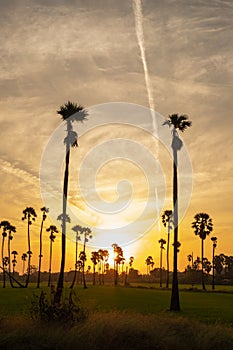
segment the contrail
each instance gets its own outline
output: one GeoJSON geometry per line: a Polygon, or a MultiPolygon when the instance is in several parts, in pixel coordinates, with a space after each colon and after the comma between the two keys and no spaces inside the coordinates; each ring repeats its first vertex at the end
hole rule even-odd
{"type": "MultiPolygon", "coordinates": [[[[153,95],[153,90],[151,81],[148,69],[145,50],[145,45],[143,29],[142,1],[140,0],[133,0],[133,6],[135,21],[135,30],[141,57],[143,67],[148,98],[149,105],[151,112],[153,131],[153,136],[157,138],[157,127],[155,113],[155,105],[153,95]]],[[[159,210],[158,195],[157,188],[155,189],[156,201],[156,209],[158,214],[159,214],[159,210]]],[[[156,139],[156,155],[158,158],[158,143],[156,139]]],[[[161,229],[160,224],[160,220],[158,220],[158,226],[159,232],[161,229]]]]}
{"type": "Polygon", "coordinates": [[[139,48],[144,71],[146,87],[147,91],[149,106],[151,110],[152,121],[153,129],[153,135],[157,137],[157,128],[155,114],[154,109],[155,111],[155,105],[153,97],[153,90],[152,85],[149,74],[148,69],[145,51],[145,44],[144,39],[143,26],[142,21],[143,23],[142,6],[142,1],[140,0],[133,0],[133,6],[135,21],[135,29],[139,48]]]}

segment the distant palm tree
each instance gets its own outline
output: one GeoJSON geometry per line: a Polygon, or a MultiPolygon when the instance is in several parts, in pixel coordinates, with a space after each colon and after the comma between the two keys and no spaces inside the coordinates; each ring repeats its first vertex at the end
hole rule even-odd
{"type": "Polygon", "coordinates": [[[178,256],[177,252],[178,246],[177,248],[178,236],[178,177],[177,173],[178,165],[178,152],[182,147],[183,144],[179,137],[177,130],[179,130],[182,132],[192,125],[191,121],[188,121],[188,116],[184,115],[173,114],[168,116],[168,119],[163,123],[169,125],[169,127],[173,127],[172,133],[173,135],[172,139],[173,161],[173,209],[174,231],[174,248],[173,269],[172,292],[171,298],[170,309],[172,311],[179,311],[180,309],[179,293],[178,282],[178,256]]]}
{"type": "Polygon", "coordinates": [[[27,254],[25,253],[23,253],[21,257],[22,262],[23,261],[22,273],[24,276],[25,268],[25,263],[27,259],[27,254]]]}
{"type": "Polygon", "coordinates": [[[81,285],[83,282],[84,286],[84,289],[87,289],[85,277],[85,263],[87,259],[86,252],[82,251],[79,253],[79,257],[78,266],[80,266],[81,270],[81,285]],[[80,262],[82,263],[79,263],[80,262]]]}
{"type": "Polygon", "coordinates": [[[87,287],[85,277],[85,269],[86,253],[86,243],[90,240],[88,239],[92,239],[92,235],[91,234],[92,232],[90,228],[88,227],[83,227],[81,232],[80,233],[84,235],[83,248],[83,255],[82,253],[83,260],[80,256],[80,261],[81,259],[83,263],[83,279],[84,289],[88,288],[87,287]]]}
{"type": "Polygon", "coordinates": [[[212,276],[212,290],[216,289],[215,288],[215,250],[217,246],[217,237],[211,237],[211,241],[213,242],[213,247],[212,262],[212,267],[213,271],[212,276]]]}
{"type": "Polygon", "coordinates": [[[133,264],[133,263],[135,259],[134,258],[132,255],[129,259],[129,265],[131,269],[133,264]]]}
{"type": "MultiPolygon", "coordinates": [[[[0,222],[0,228],[2,228],[3,229],[2,234],[2,239],[1,256],[2,260],[3,274],[3,288],[5,288],[6,284],[6,280],[5,265],[6,267],[5,263],[4,250],[4,246],[5,240],[7,236],[7,232],[10,226],[10,223],[7,221],[5,220],[0,222]]],[[[8,266],[8,261],[7,264],[8,266]]]]}
{"type": "Polygon", "coordinates": [[[147,266],[147,274],[150,275],[150,268],[152,267],[153,269],[154,263],[152,256],[148,256],[145,261],[145,262],[147,266]]]}
{"type": "Polygon", "coordinates": [[[114,260],[114,285],[116,286],[118,285],[119,267],[119,265],[126,259],[123,256],[123,249],[115,243],[112,245],[114,252],[115,257],[114,260]]]}
{"type": "Polygon", "coordinates": [[[9,278],[11,286],[12,288],[13,286],[13,285],[11,273],[11,241],[13,238],[12,232],[13,233],[17,232],[16,231],[16,227],[12,225],[11,224],[8,228],[8,270],[9,278]]]}
{"type": "Polygon", "coordinates": [[[104,249],[103,252],[103,269],[102,282],[104,285],[104,278],[106,270],[106,265],[108,261],[109,257],[109,253],[108,250],[104,249]]]}
{"type": "Polygon", "coordinates": [[[55,239],[56,238],[55,233],[58,233],[58,230],[56,226],[54,225],[50,225],[50,227],[45,230],[48,232],[50,232],[50,237],[49,235],[50,243],[50,249],[49,266],[49,272],[48,287],[50,286],[51,282],[51,276],[52,260],[52,245],[55,239]]]}
{"type": "Polygon", "coordinates": [[[96,265],[98,264],[99,260],[99,252],[97,251],[93,251],[91,254],[91,260],[93,263],[93,285],[97,284],[96,283],[95,279],[96,269],[96,265]]]}
{"type": "Polygon", "coordinates": [[[47,215],[46,215],[49,211],[49,209],[44,206],[40,209],[42,212],[42,218],[40,231],[39,246],[40,244],[39,257],[38,273],[37,284],[37,288],[41,287],[40,286],[40,282],[41,266],[41,260],[43,256],[42,253],[42,237],[43,225],[47,217],[47,215]]]}
{"type": "Polygon", "coordinates": [[[64,122],[66,122],[67,132],[64,142],[66,147],[65,166],[64,178],[63,185],[63,211],[62,234],[61,261],[59,277],[57,285],[57,289],[55,295],[55,302],[59,304],[61,299],[62,291],[64,284],[65,255],[66,253],[66,221],[65,219],[67,211],[66,209],[67,207],[68,184],[69,176],[69,171],[70,151],[71,147],[78,147],[78,135],[73,129],[72,123],[75,121],[79,121],[82,122],[86,120],[88,114],[82,106],[69,101],[61,106],[57,113],[61,115],[64,122]]]}
{"type": "Polygon", "coordinates": [[[173,215],[172,210],[165,210],[162,216],[162,222],[165,228],[167,225],[167,273],[166,284],[166,288],[170,287],[169,286],[169,257],[170,239],[170,232],[172,228],[173,219],[172,221],[172,219],[173,215]]]}
{"type": "Polygon", "coordinates": [[[11,252],[11,253],[13,256],[12,262],[13,270],[13,277],[15,272],[15,267],[17,263],[16,257],[18,254],[18,252],[14,250],[14,251],[11,252]]]}
{"type": "Polygon", "coordinates": [[[102,280],[102,278],[101,278],[103,274],[103,267],[104,255],[104,251],[103,249],[99,249],[98,251],[99,257],[99,283],[101,286],[102,280]]]}
{"type": "MultiPolygon", "coordinates": [[[[31,207],[27,207],[23,210],[23,214],[22,221],[27,220],[27,227],[28,245],[28,252],[31,252],[30,237],[30,227],[37,216],[35,209],[31,207]]],[[[29,254],[28,257],[28,266],[27,277],[25,285],[26,289],[28,286],[30,276],[31,258],[31,254],[29,254]]]]}
{"type": "Polygon", "coordinates": [[[78,265],[77,267],[78,255],[78,242],[81,240],[80,235],[81,234],[83,229],[82,226],[78,225],[77,225],[72,228],[72,230],[76,233],[75,240],[75,268],[74,277],[72,283],[70,287],[71,289],[73,288],[76,281],[77,269],[78,265]]]}
{"type": "Polygon", "coordinates": [[[191,262],[191,269],[193,269],[193,252],[191,255],[190,253],[187,257],[189,263],[189,267],[191,262]]]}
{"type": "Polygon", "coordinates": [[[210,234],[213,230],[213,225],[212,220],[208,214],[206,213],[199,213],[194,216],[194,220],[192,223],[192,228],[194,229],[194,233],[200,237],[201,241],[201,254],[202,274],[202,290],[206,290],[205,286],[204,277],[204,266],[203,262],[204,256],[204,241],[206,238],[206,236],[210,234]]]}
{"type": "Polygon", "coordinates": [[[164,247],[165,243],[166,245],[166,240],[165,240],[161,238],[158,242],[159,242],[160,246],[160,287],[162,287],[162,253],[165,248],[164,247]]]}

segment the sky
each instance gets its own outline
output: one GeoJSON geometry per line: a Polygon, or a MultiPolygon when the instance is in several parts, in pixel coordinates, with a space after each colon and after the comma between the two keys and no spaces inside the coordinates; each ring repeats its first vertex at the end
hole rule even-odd
{"type": "MultiPolygon", "coordinates": [[[[64,156],[63,139],[65,135],[65,128],[56,112],[60,105],[69,100],[82,104],[89,112],[87,124],[75,126],[80,136],[78,149],[72,150],[69,201],[77,218],[93,228],[93,237],[97,229],[112,230],[107,242],[117,243],[118,235],[124,224],[137,223],[138,231],[130,230],[123,249],[127,260],[132,254],[135,258],[134,267],[146,272],[145,258],[149,255],[154,256],[155,266],[159,266],[159,238],[166,238],[166,231],[159,220],[144,234],[144,223],[150,221],[156,211],[156,202],[161,213],[172,206],[172,159],[161,143],[158,152],[157,141],[152,137],[153,127],[150,118],[147,86],[135,28],[133,1],[129,0],[55,0],[16,0],[8,1],[0,0],[1,33],[0,38],[1,53],[0,64],[0,162],[1,166],[0,181],[0,218],[8,220],[18,228],[11,246],[19,252],[18,271],[21,269],[20,255],[27,250],[25,223],[21,221],[22,211],[26,206],[33,206],[39,215],[32,229],[33,264],[38,265],[38,246],[42,201],[40,180],[43,157],[55,132],[57,149],[51,155],[51,164],[55,164],[56,155],[64,156]],[[148,180],[154,178],[140,167],[145,165],[140,156],[144,151],[159,159],[160,169],[155,169],[158,191],[165,204],[148,196],[148,180]],[[120,148],[111,144],[115,138],[137,142],[134,148],[137,160],[125,159],[127,152],[120,153],[122,159],[115,159],[120,148]],[[113,215],[103,215],[87,202],[91,197],[96,205],[107,202],[108,207],[115,208],[116,203],[120,203],[120,212],[113,215]],[[94,181],[100,200],[95,200],[92,186],[94,181]],[[76,181],[82,165],[84,170],[81,182],[76,181]],[[126,108],[128,113],[116,113],[121,106],[126,108]],[[148,209],[141,219],[140,214],[148,203],[148,209]],[[121,180],[129,181],[120,183],[123,187],[116,187],[121,180]],[[113,231],[114,226],[119,228],[117,232],[113,231]],[[119,121],[121,125],[110,125],[119,121]],[[103,121],[109,125],[100,126],[103,121]],[[125,208],[124,204],[129,202],[129,206],[125,208]],[[95,154],[99,154],[94,163],[95,154]],[[149,132],[144,131],[145,125],[149,132]]],[[[142,6],[145,52],[155,111],[164,118],[173,113],[188,114],[193,126],[182,135],[192,168],[193,191],[187,190],[192,196],[180,223],[179,239],[182,244],[179,255],[179,270],[187,265],[187,255],[193,252],[194,256],[200,255],[200,239],[194,235],[191,225],[194,215],[199,212],[206,212],[212,217],[214,226],[213,235],[218,237],[217,253],[233,254],[233,246],[231,234],[232,223],[232,177],[233,173],[232,158],[233,145],[232,136],[232,100],[233,76],[232,19],[233,1],[173,0],[156,1],[142,0],[142,6]]],[[[69,230],[66,269],[74,268],[74,244],[72,240],[72,230],[69,230]]],[[[54,242],[54,271],[58,271],[60,255],[60,234],[54,242]]],[[[42,270],[48,270],[48,239],[45,239],[42,270]]],[[[61,164],[53,183],[58,193],[62,178],[61,164]]],[[[211,260],[211,242],[209,236],[205,242],[206,256],[211,260]]],[[[56,204],[59,211],[59,198],[56,204]]]]}

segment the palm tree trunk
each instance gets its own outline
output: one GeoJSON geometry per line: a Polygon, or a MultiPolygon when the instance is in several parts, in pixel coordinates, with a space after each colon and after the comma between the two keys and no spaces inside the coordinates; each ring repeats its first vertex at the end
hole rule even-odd
{"type": "Polygon", "coordinates": [[[93,285],[95,285],[95,264],[93,264],[93,285]]]}
{"type": "Polygon", "coordinates": [[[167,273],[166,284],[166,288],[169,288],[169,253],[170,237],[170,222],[168,222],[168,230],[167,245],[167,273]]]}
{"type": "Polygon", "coordinates": [[[205,286],[204,275],[203,260],[204,256],[204,241],[202,238],[201,242],[201,246],[202,262],[202,289],[205,290],[206,290],[205,286]]]}
{"type": "Polygon", "coordinates": [[[3,235],[2,242],[2,250],[1,255],[2,253],[2,258],[3,274],[3,288],[7,287],[6,286],[6,275],[5,271],[4,258],[4,246],[5,238],[3,235]]]}
{"type": "Polygon", "coordinates": [[[38,274],[37,284],[37,288],[41,287],[40,286],[40,279],[41,267],[42,251],[42,233],[44,220],[42,218],[40,233],[40,241],[39,245],[40,243],[39,259],[38,274]]]}
{"type": "Polygon", "coordinates": [[[160,287],[162,287],[162,248],[160,248],[160,287]]]}
{"type": "Polygon", "coordinates": [[[213,268],[212,277],[212,290],[216,289],[215,288],[215,269],[214,264],[215,250],[214,245],[213,247],[213,256],[212,260],[213,258],[212,263],[213,268]]]}
{"type": "Polygon", "coordinates": [[[73,280],[71,285],[70,287],[72,290],[76,281],[77,269],[77,265],[78,249],[78,242],[76,237],[76,242],[75,257],[75,270],[73,280]]]}
{"type": "Polygon", "coordinates": [[[27,288],[29,283],[30,273],[31,257],[31,253],[30,255],[31,250],[30,243],[30,230],[29,217],[28,219],[28,253],[29,251],[28,258],[28,268],[27,277],[26,281],[25,288],[27,288]]]}
{"type": "Polygon", "coordinates": [[[178,165],[177,160],[177,151],[174,147],[173,152],[173,201],[174,223],[174,248],[173,269],[172,290],[170,308],[171,311],[179,311],[180,309],[179,295],[178,282],[178,273],[177,269],[178,261],[177,251],[178,235],[178,188],[177,169],[178,165]]]}
{"type": "Polygon", "coordinates": [[[10,252],[10,239],[8,236],[8,259],[9,257],[8,266],[8,271],[10,284],[13,289],[13,285],[11,277],[11,261],[10,257],[11,259],[10,252]]]}
{"type": "Polygon", "coordinates": [[[49,272],[48,287],[49,287],[51,283],[51,274],[52,260],[52,240],[50,240],[50,252],[49,267],[49,272]]]}
{"type": "Polygon", "coordinates": [[[70,147],[67,140],[66,149],[66,164],[64,177],[63,190],[63,212],[62,233],[62,238],[61,257],[61,261],[59,277],[57,285],[57,288],[54,299],[55,303],[60,303],[62,292],[64,285],[64,275],[65,263],[66,243],[66,215],[67,199],[68,189],[69,169],[70,149],[70,147]]]}
{"type": "MultiPolygon", "coordinates": [[[[85,251],[86,245],[84,242],[84,253],[83,268],[83,281],[84,289],[87,289],[86,281],[85,276],[85,251]]],[[[86,238],[85,236],[85,240],[86,242],[86,238]]]]}

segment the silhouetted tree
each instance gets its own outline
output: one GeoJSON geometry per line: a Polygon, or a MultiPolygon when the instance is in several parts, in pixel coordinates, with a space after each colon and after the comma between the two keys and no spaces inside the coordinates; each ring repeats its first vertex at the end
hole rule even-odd
{"type": "Polygon", "coordinates": [[[189,266],[192,270],[193,268],[193,252],[191,255],[190,253],[187,257],[189,264],[189,266]],[[191,262],[191,267],[190,265],[191,262]]]}
{"type": "Polygon", "coordinates": [[[51,282],[51,277],[52,261],[52,245],[55,239],[56,238],[55,233],[58,233],[58,229],[57,228],[55,225],[50,225],[50,227],[45,230],[48,232],[50,232],[50,237],[49,235],[50,243],[50,248],[49,265],[49,271],[48,286],[50,286],[51,282]]]}
{"type": "Polygon", "coordinates": [[[182,147],[183,144],[179,137],[177,130],[183,132],[193,124],[188,120],[188,116],[184,115],[173,114],[168,117],[168,119],[163,123],[169,125],[169,127],[173,127],[172,133],[173,135],[172,139],[173,161],[173,210],[174,232],[174,247],[173,268],[172,291],[171,297],[170,310],[173,311],[179,311],[180,309],[179,293],[178,282],[178,256],[177,252],[178,232],[178,181],[177,171],[178,167],[178,152],[182,147]]]}
{"type": "Polygon", "coordinates": [[[49,209],[44,206],[40,209],[42,212],[42,218],[40,230],[39,243],[39,258],[38,271],[37,284],[37,288],[41,287],[40,286],[40,282],[41,266],[41,260],[43,256],[42,253],[42,239],[43,225],[47,217],[47,215],[46,215],[49,211],[49,209]]]}
{"type": "Polygon", "coordinates": [[[76,281],[77,272],[77,268],[78,252],[78,242],[81,240],[80,235],[81,234],[83,229],[82,226],[78,225],[76,225],[71,229],[76,233],[75,238],[75,270],[73,279],[72,283],[70,287],[71,289],[73,288],[76,281]]]}
{"type": "Polygon", "coordinates": [[[162,287],[162,253],[165,248],[164,247],[165,243],[166,245],[166,240],[165,240],[161,238],[158,242],[159,242],[160,246],[160,287],[162,287]]]}
{"type": "Polygon", "coordinates": [[[27,259],[27,254],[25,253],[23,253],[21,257],[23,264],[22,269],[22,273],[24,276],[25,268],[25,263],[27,259]]]}
{"type": "MultiPolygon", "coordinates": [[[[22,220],[27,220],[27,228],[28,246],[28,252],[32,252],[31,251],[30,236],[30,227],[37,216],[37,215],[34,208],[30,207],[26,207],[23,211],[23,215],[22,220]]],[[[25,285],[26,289],[28,286],[30,275],[31,258],[31,254],[29,253],[28,254],[28,265],[27,276],[25,285]]]]}
{"type": "Polygon", "coordinates": [[[216,289],[215,288],[215,250],[217,246],[217,237],[211,237],[211,241],[213,242],[212,259],[212,268],[213,270],[212,275],[212,290],[216,289]]]}
{"type": "Polygon", "coordinates": [[[93,251],[91,254],[91,260],[93,263],[93,285],[97,284],[96,283],[95,279],[96,271],[96,265],[98,264],[99,260],[99,252],[97,251],[93,251]]]}
{"type": "Polygon", "coordinates": [[[3,274],[3,288],[5,288],[6,284],[6,279],[5,266],[9,265],[7,260],[7,265],[5,265],[4,248],[5,238],[6,240],[7,234],[7,230],[9,229],[10,225],[11,224],[7,221],[5,220],[0,222],[0,228],[2,228],[2,238],[1,255],[2,260],[3,274]]]}
{"type": "Polygon", "coordinates": [[[197,235],[200,237],[201,241],[201,252],[202,272],[202,286],[203,290],[206,290],[205,286],[204,277],[204,268],[203,264],[204,252],[204,240],[205,240],[207,235],[208,235],[212,232],[213,228],[212,220],[207,213],[199,213],[194,216],[194,220],[192,223],[192,227],[194,230],[195,235],[197,235]]]}
{"type": "Polygon", "coordinates": [[[92,237],[91,233],[92,233],[91,229],[87,227],[83,227],[81,232],[80,233],[84,235],[83,247],[83,251],[81,256],[85,256],[85,259],[80,257],[80,261],[81,259],[83,263],[83,279],[84,289],[86,289],[87,288],[85,276],[85,269],[86,253],[86,243],[88,243],[89,239],[93,238],[92,237]]]}
{"type": "Polygon", "coordinates": [[[62,291],[64,284],[65,255],[66,253],[66,226],[67,202],[68,189],[69,171],[70,151],[71,147],[78,147],[78,135],[73,129],[72,123],[75,121],[79,121],[82,122],[86,120],[88,115],[83,106],[68,101],[68,102],[61,106],[57,113],[61,115],[64,122],[66,122],[67,132],[64,142],[66,149],[65,164],[65,168],[63,186],[63,209],[62,236],[61,259],[61,263],[59,277],[57,285],[57,289],[55,295],[55,302],[59,304],[61,299],[62,291]]]}
{"type": "Polygon", "coordinates": [[[154,263],[152,256],[148,256],[145,261],[145,262],[147,266],[147,273],[149,276],[150,272],[150,268],[152,267],[153,269],[154,263]]]}
{"type": "Polygon", "coordinates": [[[170,239],[170,232],[172,228],[173,219],[172,221],[172,219],[173,215],[172,210],[165,210],[162,216],[162,222],[165,228],[166,226],[167,228],[167,269],[166,284],[166,288],[170,287],[169,286],[169,257],[170,239]]]}
{"type": "Polygon", "coordinates": [[[114,252],[115,257],[114,258],[114,285],[117,286],[118,284],[119,269],[119,265],[121,264],[123,260],[125,260],[123,256],[123,249],[115,243],[112,245],[114,252]]]}
{"type": "Polygon", "coordinates": [[[18,254],[18,252],[14,250],[14,251],[11,252],[11,253],[13,256],[12,262],[13,270],[13,277],[15,272],[15,267],[17,263],[17,261],[16,257],[18,254]]]}
{"type": "Polygon", "coordinates": [[[17,232],[16,231],[16,227],[12,225],[9,225],[8,230],[8,271],[9,279],[11,287],[13,287],[13,285],[11,273],[11,242],[13,238],[12,232],[13,233],[17,232]]]}

